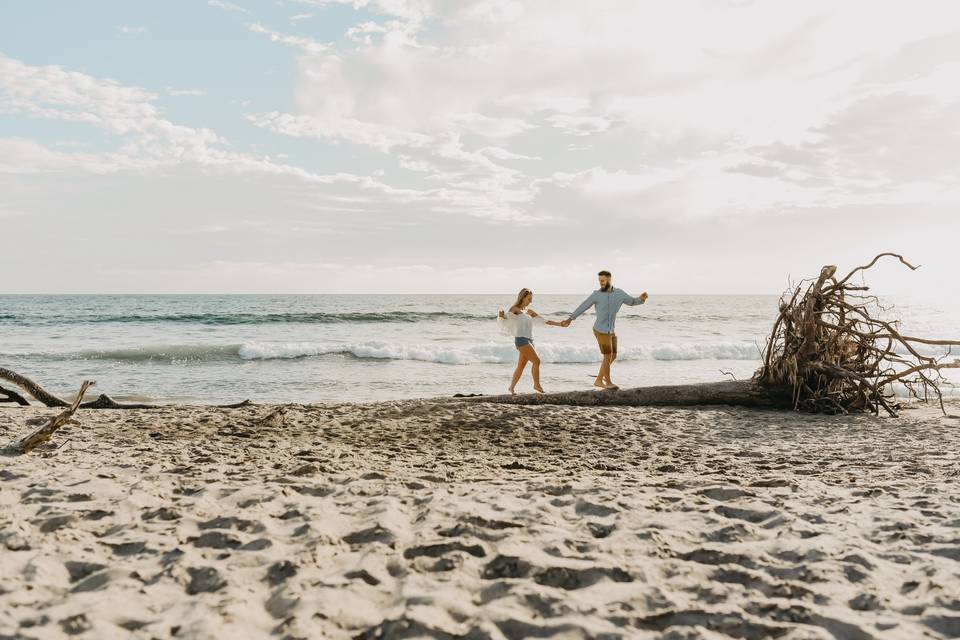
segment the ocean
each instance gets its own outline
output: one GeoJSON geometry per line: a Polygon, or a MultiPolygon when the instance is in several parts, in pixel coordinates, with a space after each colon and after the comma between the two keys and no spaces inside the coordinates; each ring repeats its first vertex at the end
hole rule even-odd
{"type": "MultiPolygon", "coordinates": [[[[517,357],[512,339],[497,332],[497,310],[511,305],[512,295],[0,295],[0,364],[35,379],[52,391],[66,395],[76,390],[82,378],[96,379],[95,393],[107,393],[119,400],[164,403],[230,403],[248,398],[258,402],[368,401],[505,392],[517,357]]],[[[778,296],[653,295],[646,305],[623,308],[616,323],[621,355],[614,366],[614,381],[623,386],[670,384],[749,378],[759,365],[760,351],[777,313],[778,296]]],[[[542,360],[542,382],[547,392],[590,387],[600,358],[591,330],[593,317],[590,311],[567,328],[538,327],[534,342],[542,360]]],[[[932,305],[898,305],[904,329],[918,336],[960,338],[958,314],[932,305]]],[[[562,320],[585,295],[537,295],[531,308],[550,318],[562,320]]],[[[529,370],[517,390],[531,392],[529,370]]]]}

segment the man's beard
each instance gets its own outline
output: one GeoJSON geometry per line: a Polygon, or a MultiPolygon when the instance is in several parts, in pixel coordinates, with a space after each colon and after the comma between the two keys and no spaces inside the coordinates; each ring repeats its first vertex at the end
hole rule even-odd
{"type": "Polygon", "coordinates": [[[609,283],[608,283],[601,286],[600,290],[604,292],[606,292],[613,286],[609,283]]]}

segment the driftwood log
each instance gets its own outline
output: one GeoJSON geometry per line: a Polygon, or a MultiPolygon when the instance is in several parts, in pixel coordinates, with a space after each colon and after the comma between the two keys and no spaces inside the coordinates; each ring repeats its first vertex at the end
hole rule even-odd
{"type": "MultiPolygon", "coordinates": [[[[6,368],[0,367],[0,379],[10,382],[25,390],[28,394],[47,407],[69,407],[71,404],[46,390],[32,379],[6,368]]],[[[96,399],[78,405],[82,409],[149,409],[158,408],[158,405],[135,403],[119,403],[106,394],[100,394],[96,399]]],[[[0,398],[0,402],[9,402],[14,401],[23,406],[28,406],[29,402],[20,395],[0,387],[0,395],[6,394],[8,399],[0,398]]],[[[219,408],[240,408],[254,404],[248,399],[237,403],[221,405],[215,405],[219,408]]]]}
{"type": "Polygon", "coordinates": [[[588,390],[552,393],[462,397],[460,401],[486,402],[529,405],[620,406],[680,406],[721,405],[768,409],[779,409],[790,408],[792,401],[791,389],[784,387],[777,393],[768,388],[760,388],[751,381],[723,381],[711,383],[642,387],[616,390],[588,390]]]}
{"type": "Polygon", "coordinates": [[[836,265],[824,266],[816,279],[802,283],[781,298],[778,314],[761,356],[762,365],[749,381],[637,388],[614,391],[595,390],[535,395],[505,395],[465,398],[458,400],[518,404],[549,404],[595,406],[662,406],[729,405],[800,410],[813,412],[844,413],[884,410],[896,416],[895,385],[902,385],[913,398],[938,401],[943,411],[941,370],[960,367],[960,360],[950,356],[950,349],[960,346],[960,341],[927,339],[902,335],[898,322],[880,317],[888,311],[875,296],[866,295],[870,287],[852,282],[854,277],[870,269],[883,257],[895,258],[912,270],[917,269],[898,254],[881,253],[866,265],[859,266],[838,280],[836,265]],[[936,356],[923,353],[923,347],[938,347],[947,352],[936,356]]]}
{"type": "Polygon", "coordinates": [[[52,418],[45,424],[33,432],[9,445],[0,452],[6,455],[20,455],[27,454],[41,444],[49,440],[55,432],[70,421],[79,407],[88,388],[93,385],[93,381],[88,380],[83,382],[75,400],[63,411],[52,418]]]}

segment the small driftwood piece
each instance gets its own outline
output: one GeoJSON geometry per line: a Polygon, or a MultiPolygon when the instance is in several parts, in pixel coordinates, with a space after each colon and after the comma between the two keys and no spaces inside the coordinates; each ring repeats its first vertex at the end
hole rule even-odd
{"type": "Polygon", "coordinates": [[[21,395],[14,391],[0,386],[0,403],[15,403],[21,406],[29,406],[29,402],[21,395]]]}
{"type": "Polygon", "coordinates": [[[29,453],[39,445],[49,440],[55,432],[70,421],[79,407],[88,388],[95,382],[88,380],[83,382],[73,403],[38,429],[5,448],[2,452],[7,455],[23,455],[29,453]]]}
{"type": "Polygon", "coordinates": [[[240,402],[230,404],[216,405],[215,404],[216,408],[242,408],[250,406],[254,406],[255,403],[249,399],[246,399],[240,402]]]}

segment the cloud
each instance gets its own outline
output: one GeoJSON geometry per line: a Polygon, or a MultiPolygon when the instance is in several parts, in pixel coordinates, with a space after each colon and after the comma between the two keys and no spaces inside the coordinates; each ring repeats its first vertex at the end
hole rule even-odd
{"type": "Polygon", "coordinates": [[[190,97],[203,96],[207,96],[207,91],[196,89],[176,89],[168,86],[167,91],[168,95],[176,97],[188,96],[190,97]]]}
{"type": "Polygon", "coordinates": [[[0,138],[0,174],[25,174],[48,173],[74,169],[86,171],[97,174],[113,173],[125,168],[133,168],[133,163],[128,159],[116,154],[108,153],[89,153],[65,152],[49,148],[32,140],[21,138],[0,138]]]}
{"type": "Polygon", "coordinates": [[[297,14],[290,17],[289,20],[292,22],[297,22],[309,19],[313,17],[313,13],[300,13],[302,14],[297,14]]]}
{"type": "Polygon", "coordinates": [[[547,121],[551,123],[555,127],[569,134],[577,136],[588,136],[597,133],[602,133],[610,128],[612,121],[604,117],[592,116],[581,116],[565,114],[555,114],[547,118],[547,121]]]}
{"type": "Polygon", "coordinates": [[[429,0],[293,0],[301,4],[316,7],[324,7],[332,5],[346,5],[351,6],[355,9],[365,9],[396,18],[413,25],[420,25],[434,13],[433,3],[429,0]]]}
{"type": "Polygon", "coordinates": [[[81,73],[69,71],[56,65],[33,66],[0,54],[0,113],[9,113],[49,119],[90,124],[117,135],[138,137],[156,146],[147,152],[157,156],[172,154],[202,153],[211,145],[222,141],[212,130],[178,126],[163,118],[155,104],[158,95],[137,87],[128,87],[111,80],[103,80],[81,73]]]}
{"type": "MultiPolygon", "coordinates": [[[[486,0],[466,3],[390,0],[300,0],[317,8],[344,3],[377,15],[346,30],[346,40],[322,50],[302,47],[296,112],[249,114],[249,121],[272,132],[370,148],[411,173],[458,190],[446,205],[487,209],[489,202],[509,203],[510,217],[552,221],[578,215],[573,204],[607,208],[625,217],[636,211],[670,220],[745,215],[760,211],[781,215],[797,206],[838,206],[922,197],[920,177],[925,177],[933,202],[949,202],[956,190],[949,160],[954,145],[936,143],[937,131],[956,131],[960,117],[944,92],[960,54],[960,37],[940,33],[952,11],[948,3],[933,3],[923,15],[905,23],[898,8],[856,1],[839,7],[824,1],[774,8],[766,4],[680,0],[667,6],[618,1],[592,12],[573,2],[486,0]],[[919,131],[911,140],[910,128],[892,122],[907,113],[919,131]],[[861,25],[864,11],[873,16],[868,27],[861,25]]],[[[280,43],[290,36],[271,34],[280,43]]]]}
{"type": "Polygon", "coordinates": [[[297,48],[309,54],[318,55],[328,52],[331,46],[317,42],[309,38],[284,34],[269,29],[258,23],[254,23],[247,26],[251,32],[267,35],[271,41],[281,43],[285,45],[297,48]]]}
{"type": "Polygon", "coordinates": [[[186,165],[205,172],[252,173],[274,180],[291,179],[322,190],[312,196],[329,207],[369,207],[375,210],[414,208],[423,213],[468,215],[494,221],[532,222],[535,218],[520,208],[529,195],[523,187],[511,188],[516,170],[494,164],[497,154],[466,150],[455,133],[434,139],[424,135],[351,123],[343,120],[326,121],[316,118],[296,118],[268,113],[253,119],[256,124],[290,135],[357,142],[386,149],[401,145],[407,150],[445,161],[450,165],[431,184],[397,185],[386,182],[382,175],[361,175],[344,172],[318,174],[286,161],[232,150],[229,141],[210,129],[184,126],[168,120],[157,105],[158,96],[148,91],[54,66],[34,66],[0,55],[0,113],[91,125],[115,137],[118,145],[112,150],[93,152],[56,149],[28,139],[0,139],[0,173],[31,174],[72,171],[106,174],[130,171],[159,171],[186,165]]]}
{"type": "Polygon", "coordinates": [[[356,120],[332,117],[297,116],[278,112],[256,114],[248,114],[247,119],[254,125],[278,133],[295,137],[307,137],[335,141],[346,141],[374,148],[386,153],[400,145],[415,147],[424,146],[430,142],[430,137],[423,134],[356,120]]]}
{"type": "MultiPolygon", "coordinates": [[[[657,271],[663,282],[705,291],[722,279],[728,290],[761,290],[784,273],[805,273],[811,262],[861,260],[863,247],[926,248],[956,235],[960,169],[953,160],[960,130],[960,43],[953,4],[932,1],[916,12],[895,3],[843,2],[768,3],[710,0],[640,3],[624,0],[593,5],[571,0],[472,0],[300,0],[297,4],[325,25],[340,24],[345,9],[326,22],[331,5],[358,9],[355,20],[322,42],[246,16],[237,27],[275,44],[287,58],[295,85],[291,95],[232,99],[255,132],[229,121],[237,107],[210,116],[216,95],[186,125],[165,111],[162,97],[187,91],[131,86],[58,66],[36,66],[0,55],[0,112],[29,125],[0,142],[0,189],[6,209],[31,213],[4,221],[17,226],[38,215],[67,224],[66,234],[83,232],[61,213],[84,202],[83,225],[121,230],[115,247],[134,246],[148,220],[171,219],[179,259],[206,274],[211,260],[255,265],[217,271],[210,288],[228,288],[265,264],[289,264],[261,284],[278,287],[297,270],[335,281],[342,273],[309,265],[370,265],[369,286],[409,290],[416,282],[414,266],[430,263],[434,279],[450,269],[483,291],[511,281],[494,268],[484,288],[483,265],[515,264],[521,246],[526,277],[564,288],[547,274],[582,249],[584,239],[600,237],[613,270],[647,274],[651,264],[680,266],[683,277],[657,271]],[[49,132],[96,129],[100,137],[70,144],[27,133],[54,120],[49,132]],[[838,232],[811,245],[784,243],[828,224],[838,232]],[[99,214],[106,193],[123,204],[99,214]],[[682,267],[699,262],[712,265],[701,274],[682,267]],[[843,244],[853,233],[863,242],[843,244]]],[[[285,10],[272,19],[298,25],[285,10]]]]}
{"type": "Polygon", "coordinates": [[[290,164],[275,162],[269,158],[230,150],[228,141],[210,129],[183,126],[166,119],[156,105],[157,95],[143,89],[67,70],[55,65],[33,66],[0,54],[0,113],[91,125],[117,137],[121,141],[116,149],[98,153],[60,151],[28,139],[0,139],[0,172],[23,174],[72,169],[100,173],[168,167],[187,164],[227,171],[259,173],[270,176],[289,176],[308,183],[323,185],[346,184],[363,196],[405,198],[416,200],[428,198],[433,191],[391,187],[372,177],[345,173],[317,174],[290,164]]]}
{"type": "Polygon", "coordinates": [[[133,27],[125,25],[117,25],[117,31],[123,35],[136,37],[145,33],[147,28],[141,27],[133,27]]]}
{"type": "Polygon", "coordinates": [[[515,136],[537,127],[538,126],[517,118],[501,117],[492,117],[473,112],[466,113],[455,113],[450,116],[449,122],[463,132],[467,132],[490,138],[506,138],[515,136]]]}
{"type": "Polygon", "coordinates": [[[347,38],[356,42],[361,42],[368,45],[373,45],[373,36],[376,35],[388,33],[389,29],[379,23],[371,21],[367,21],[356,25],[349,28],[345,34],[347,38]]]}
{"type": "Polygon", "coordinates": [[[10,208],[6,206],[2,203],[0,203],[0,219],[7,218],[12,218],[26,215],[26,213],[22,211],[10,208]]]}
{"type": "Polygon", "coordinates": [[[223,0],[208,0],[208,5],[220,9],[227,11],[241,13],[250,13],[247,9],[230,2],[223,0]]]}

